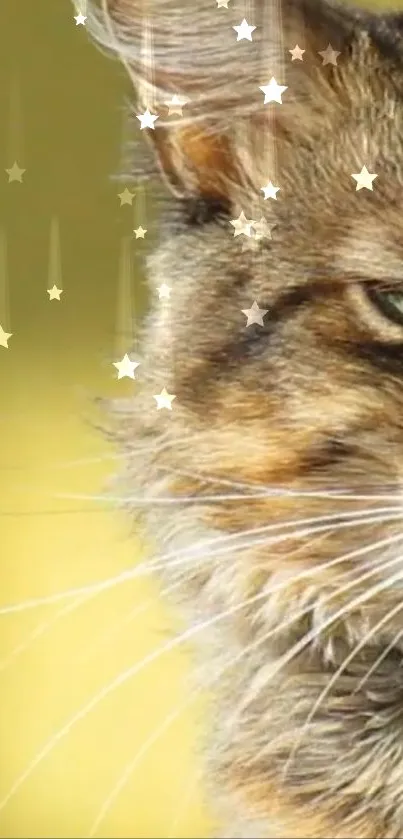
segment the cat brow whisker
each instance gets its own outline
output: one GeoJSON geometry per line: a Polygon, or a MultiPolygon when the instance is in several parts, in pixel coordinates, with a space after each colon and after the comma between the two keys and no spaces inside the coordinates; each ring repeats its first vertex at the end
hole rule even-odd
{"type": "MultiPolygon", "coordinates": [[[[345,658],[337,670],[331,677],[317,699],[307,717],[296,743],[291,752],[289,757],[286,762],[283,774],[283,782],[285,782],[288,771],[299,749],[313,719],[322,704],[335,684],[351,662],[363,648],[376,634],[381,629],[386,625],[398,614],[403,611],[403,602],[400,602],[384,616],[369,630],[365,634],[345,658]]],[[[380,589],[378,586],[371,589],[372,595],[377,594],[380,589]]],[[[397,579],[403,580],[403,574],[401,571],[397,579]]]]}
{"type": "MultiPolygon", "coordinates": [[[[115,576],[99,582],[73,588],[51,595],[29,599],[22,602],[0,607],[0,616],[24,611],[42,606],[54,604],[64,599],[91,592],[98,593],[111,589],[128,581],[155,571],[159,567],[165,568],[167,563],[172,557],[171,566],[184,564],[190,558],[195,559],[202,559],[204,555],[195,550],[186,548],[170,552],[154,561],[147,561],[135,567],[131,567],[115,576]],[[179,554],[181,560],[176,562],[179,554]],[[182,559],[185,554],[186,560],[182,559]]],[[[245,548],[244,543],[240,546],[234,545],[227,546],[233,536],[239,537],[237,533],[229,536],[219,537],[199,543],[198,547],[207,547],[224,541],[224,547],[215,551],[214,555],[222,555],[245,548]]],[[[319,532],[329,528],[325,527],[298,531],[278,537],[277,541],[283,541],[287,539],[319,532]]],[[[348,526],[399,519],[401,514],[395,516],[360,520],[344,523],[348,526]]],[[[253,545],[276,543],[275,540],[256,540],[253,545]]],[[[251,534],[255,533],[257,529],[251,529],[251,534]]],[[[250,532],[244,531],[244,535],[250,532]]],[[[395,537],[400,538],[399,534],[395,537]]]]}

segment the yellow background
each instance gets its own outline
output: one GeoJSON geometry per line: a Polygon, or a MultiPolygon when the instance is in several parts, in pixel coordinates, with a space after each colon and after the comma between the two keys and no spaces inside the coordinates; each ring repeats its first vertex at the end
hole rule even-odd
{"type": "MultiPolygon", "coordinates": [[[[0,604],[13,603],[112,577],[138,560],[139,549],[126,520],[98,502],[55,497],[61,494],[99,495],[115,468],[109,445],[88,425],[88,419],[98,419],[89,402],[94,395],[130,393],[130,380],[119,381],[110,362],[124,355],[116,341],[119,263],[122,237],[132,235],[134,267],[138,280],[147,241],[135,241],[131,230],[140,223],[153,232],[151,213],[120,205],[117,195],[126,184],[111,182],[110,175],[119,171],[124,97],[128,90],[124,71],[89,44],[84,27],[76,27],[71,2],[42,2],[3,4],[0,22],[1,52],[0,227],[5,231],[8,248],[8,312],[0,311],[0,324],[13,335],[7,349],[0,347],[0,604]],[[50,224],[53,217],[59,218],[62,301],[48,301],[50,224]],[[16,159],[26,170],[22,183],[9,183],[5,171],[16,159]],[[18,115],[15,93],[16,82],[20,89],[22,120],[18,115]]],[[[108,682],[166,642],[170,623],[155,581],[145,579],[124,584],[65,614],[73,599],[21,613],[0,616],[0,800],[49,739],[108,682]]],[[[39,765],[0,813],[0,837],[86,837],[100,808],[126,767],[171,712],[188,697],[186,656],[168,653],[116,690],[71,730],[39,765]]],[[[208,828],[203,810],[193,739],[198,710],[195,704],[148,748],[101,827],[98,836],[131,837],[204,836],[208,828]]],[[[1,281],[4,292],[4,258],[1,281]]]]}
{"type": "MultiPolygon", "coordinates": [[[[121,107],[126,86],[124,71],[89,44],[83,27],[76,27],[69,0],[16,3],[7,2],[0,10],[0,114],[0,223],[8,244],[7,273],[0,264],[2,293],[7,280],[9,309],[0,296],[0,324],[13,334],[7,350],[0,347],[0,604],[16,603],[111,577],[131,566],[141,553],[125,519],[98,502],[58,496],[99,494],[114,467],[110,448],[88,423],[92,395],[128,393],[127,381],[118,382],[110,362],[118,357],[116,330],[117,283],[122,238],[142,222],[152,239],[153,221],[149,211],[119,205],[117,194],[125,186],[110,182],[109,175],[118,170],[123,121],[121,107]],[[50,223],[56,216],[60,226],[62,299],[50,302],[47,294],[50,223]],[[3,170],[16,160],[27,170],[22,184],[8,182],[3,170]],[[21,117],[12,89],[21,91],[21,117]]],[[[38,764],[0,812],[0,837],[87,837],[96,815],[121,775],[139,751],[138,763],[101,826],[98,836],[112,837],[203,836],[210,830],[198,776],[195,734],[201,706],[193,706],[157,737],[166,717],[187,698],[187,659],[184,651],[165,654],[109,695],[73,727],[38,764]]],[[[53,605],[0,616],[0,804],[45,744],[109,682],[164,643],[171,618],[163,608],[156,581],[143,579],[102,593],[80,606],[71,598],[53,605]]],[[[133,242],[133,255],[144,255],[148,240],[133,242]]],[[[142,262],[140,258],[133,267],[139,282],[142,262]]],[[[145,302],[140,289],[136,301],[140,311],[145,302]]]]}

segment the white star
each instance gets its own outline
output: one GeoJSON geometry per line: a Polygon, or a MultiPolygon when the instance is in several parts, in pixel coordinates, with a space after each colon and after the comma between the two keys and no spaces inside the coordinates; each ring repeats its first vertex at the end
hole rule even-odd
{"type": "Polygon", "coordinates": [[[259,89],[265,94],[264,105],[272,101],[279,102],[277,103],[282,104],[281,95],[287,90],[287,86],[278,85],[273,76],[268,84],[264,86],[260,86],[259,89]]]}
{"type": "Polygon", "coordinates": [[[123,192],[117,195],[120,199],[120,206],[127,204],[132,206],[132,202],[135,195],[135,193],[131,193],[127,187],[123,190],[123,192]]]}
{"type": "Polygon", "coordinates": [[[375,174],[370,174],[364,165],[360,173],[352,174],[352,178],[356,180],[357,183],[356,188],[356,192],[363,188],[366,188],[372,191],[373,189],[372,183],[374,179],[379,175],[375,174]]]}
{"type": "Polygon", "coordinates": [[[243,210],[238,219],[229,221],[234,228],[234,237],[243,234],[247,236],[251,236],[251,230],[252,220],[248,220],[245,216],[243,210]]]}
{"type": "Polygon", "coordinates": [[[247,22],[244,18],[239,26],[233,26],[233,28],[237,33],[237,41],[244,39],[248,39],[246,40],[252,41],[252,33],[256,28],[256,26],[250,26],[247,22]]]}
{"type": "Polygon", "coordinates": [[[136,239],[140,238],[144,239],[146,232],[147,234],[147,229],[142,228],[142,226],[140,226],[136,229],[132,231],[135,233],[136,239]]]}
{"type": "Polygon", "coordinates": [[[85,25],[85,23],[87,19],[87,17],[82,14],[77,14],[79,15],[74,16],[75,22],[76,20],[76,25],[85,25]]]}
{"type": "Polygon", "coordinates": [[[164,387],[159,395],[154,395],[154,399],[156,400],[157,404],[157,410],[165,408],[172,411],[172,402],[176,397],[175,395],[169,394],[164,387]]]}
{"type": "Polygon", "coordinates": [[[158,119],[158,115],[152,115],[148,108],[142,115],[137,115],[137,119],[141,122],[140,129],[148,128],[155,129],[154,122],[158,119]]]}
{"type": "Polygon", "coordinates": [[[267,310],[260,309],[256,301],[254,301],[250,309],[242,310],[242,313],[246,315],[247,319],[246,327],[255,324],[262,326],[264,325],[263,320],[264,315],[269,311],[267,310]]]}
{"type": "Polygon", "coordinates": [[[113,366],[115,366],[118,371],[118,380],[126,376],[135,380],[134,371],[139,365],[139,363],[131,361],[127,353],[126,353],[123,358],[120,362],[113,362],[113,366]]]}
{"type": "Polygon", "coordinates": [[[0,346],[5,347],[3,348],[8,348],[8,339],[12,337],[12,333],[8,333],[4,331],[0,324],[0,346]]]}
{"type": "Polygon", "coordinates": [[[9,183],[14,181],[22,183],[22,177],[26,170],[19,167],[17,162],[14,162],[13,166],[9,169],[5,170],[9,177],[9,183]]]}
{"type": "Polygon", "coordinates": [[[292,57],[292,61],[297,60],[303,60],[303,54],[304,54],[306,50],[305,49],[301,49],[297,44],[292,50],[289,50],[289,54],[290,53],[292,57]]]}
{"type": "Polygon", "coordinates": [[[49,299],[52,300],[56,300],[60,301],[60,296],[63,292],[63,290],[58,288],[55,284],[54,284],[52,288],[47,290],[47,292],[49,295],[49,299]]]}
{"type": "Polygon", "coordinates": [[[261,188],[261,191],[265,192],[264,193],[264,200],[271,198],[277,200],[276,195],[280,188],[274,186],[270,180],[266,186],[261,188]]]}
{"type": "Polygon", "coordinates": [[[171,100],[166,102],[165,103],[168,108],[168,115],[176,114],[182,117],[182,110],[189,100],[183,98],[175,94],[174,93],[171,100]]]}
{"type": "Polygon", "coordinates": [[[253,228],[255,232],[255,240],[259,240],[266,237],[271,239],[271,228],[264,217],[261,217],[260,222],[253,222],[253,228]]]}
{"type": "Polygon", "coordinates": [[[329,43],[325,51],[317,51],[322,58],[322,66],[326,65],[330,63],[337,67],[337,58],[340,54],[340,51],[335,51],[329,43]]]}
{"type": "Polygon", "coordinates": [[[159,299],[169,299],[170,297],[171,287],[164,283],[159,287],[157,287],[157,290],[159,294],[159,299]]]}
{"type": "Polygon", "coordinates": [[[227,8],[228,10],[228,4],[229,0],[216,0],[217,4],[217,8],[227,8]]]}

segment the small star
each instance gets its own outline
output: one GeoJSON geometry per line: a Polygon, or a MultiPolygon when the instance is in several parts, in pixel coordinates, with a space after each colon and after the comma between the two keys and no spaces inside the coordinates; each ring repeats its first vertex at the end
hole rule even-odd
{"type": "Polygon", "coordinates": [[[240,25],[231,27],[237,32],[237,41],[244,39],[248,39],[246,40],[252,41],[252,33],[256,28],[256,26],[250,26],[244,18],[240,25]]]}
{"type": "Polygon", "coordinates": [[[265,192],[264,193],[264,200],[271,198],[277,200],[276,195],[280,188],[274,186],[270,180],[266,186],[261,188],[261,191],[265,192]]]}
{"type": "Polygon", "coordinates": [[[22,182],[22,177],[26,170],[19,167],[16,161],[10,169],[5,170],[9,177],[9,183],[15,181],[22,182]]]}
{"type": "Polygon", "coordinates": [[[131,361],[127,353],[126,353],[123,358],[120,362],[113,362],[113,366],[115,366],[118,371],[118,380],[126,376],[135,380],[134,371],[139,365],[139,363],[131,361]]]}
{"type": "Polygon", "coordinates": [[[247,319],[246,327],[255,324],[262,326],[264,325],[263,320],[264,315],[269,311],[267,310],[260,309],[256,301],[254,301],[251,308],[246,310],[242,310],[242,313],[246,315],[247,319]]]}
{"type": "Polygon", "coordinates": [[[238,219],[229,221],[234,228],[234,237],[243,234],[249,237],[252,235],[251,230],[252,220],[247,220],[245,216],[243,210],[238,219]]]}
{"type": "Polygon", "coordinates": [[[356,188],[356,192],[363,188],[366,188],[373,191],[372,181],[379,175],[375,174],[370,174],[364,165],[360,173],[352,174],[352,178],[356,180],[357,183],[356,188]]]}
{"type": "Polygon", "coordinates": [[[168,393],[165,387],[159,395],[154,395],[154,399],[156,400],[157,404],[157,410],[165,408],[172,411],[172,404],[171,406],[172,401],[176,398],[176,396],[168,393]]]}
{"type": "Polygon", "coordinates": [[[180,97],[175,94],[170,101],[165,102],[165,104],[168,108],[168,115],[173,115],[175,114],[181,116],[183,115],[182,111],[183,107],[187,104],[188,100],[180,97]]]}
{"type": "Polygon", "coordinates": [[[216,0],[217,4],[217,8],[224,8],[228,9],[228,4],[229,0],[216,0]]]}
{"type": "Polygon", "coordinates": [[[258,87],[265,94],[264,105],[272,101],[279,102],[277,103],[282,104],[282,94],[287,90],[287,86],[278,85],[273,76],[268,85],[258,87]]]}
{"type": "Polygon", "coordinates": [[[317,51],[322,58],[322,67],[330,63],[337,67],[337,58],[340,54],[340,51],[335,51],[329,43],[325,51],[317,51]]]}
{"type": "Polygon", "coordinates": [[[0,324],[0,346],[5,347],[3,348],[8,348],[8,339],[12,337],[12,333],[8,333],[4,331],[0,324]]]}
{"type": "Polygon", "coordinates": [[[158,119],[158,115],[153,115],[147,108],[144,114],[138,115],[137,118],[141,123],[140,130],[147,128],[155,129],[154,122],[158,119]]]}
{"type": "Polygon", "coordinates": [[[128,188],[125,188],[123,192],[119,194],[118,195],[118,196],[120,200],[120,206],[123,206],[125,204],[132,205],[132,202],[135,194],[130,192],[128,188]]]}
{"type": "Polygon", "coordinates": [[[297,60],[303,60],[303,54],[304,54],[306,50],[305,49],[301,49],[297,44],[292,50],[289,50],[289,54],[290,53],[292,57],[292,61],[297,60]]]}
{"type": "Polygon", "coordinates": [[[159,294],[159,299],[169,299],[170,297],[171,287],[164,283],[159,287],[158,286],[157,290],[159,294]]]}
{"type": "Polygon", "coordinates": [[[140,238],[144,239],[146,232],[147,234],[147,229],[142,228],[142,226],[140,226],[136,229],[132,231],[135,233],[136,239],[140,238]]]}
{"type": "Polygon", "coordinates": [[[76,22],[76,26],[79,25],[85,25],[85,23],[87,19],[87,17],[82,14],[77,14],[79,15],[74,16],[74,18],[76,22]]]}
{"type": "Polygon", "coordinates": [[[255,240],[259,240],[266,237],[271,239],[271,228],[264,217],[261,217],[260,222],[253,222],[253,228],[255,232],[255,240]]]}
{"type": "Polygon", "coordinates": [[[63,292],[63,290],[62,289],[58,289],[56,285],[54,284],[52,288],[47,290],[47,292],[49,295],[49,299],[52,300],[56,300],[60,301],[60,296],[63,292]]]}

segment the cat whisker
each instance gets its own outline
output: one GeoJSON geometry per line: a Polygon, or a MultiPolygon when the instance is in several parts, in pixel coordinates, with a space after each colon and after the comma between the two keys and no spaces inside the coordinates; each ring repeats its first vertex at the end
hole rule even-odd
{"type": "Polygon", "coordinates": [[[81,606],[92,600],[95,595],[90,593],[78,598],[77,599],[63,607],[58,613],[48,620],[40,623],[35,628],[25,640],[13,648],[11,652],[0,661],[0,674],[10,665],[39,638],[46,634],[60,619],[73,612],[81,606]]]}
{"type": "MultiPolygon", "coordinates": [[[[316,640],[322,632],[332,625],[337,620],[341,620],[355,608],[365,603],[375,595],[391,587],[394,583],[399,582],[403,579],[403,571],[399,570],[396,574],[382,580],[378,584],[346,604],[323,622],[312,629],[307,633],[273,665],[269,664],[261,670],[251,684],[240,705],[240,710],[256,699],[260,692],[274,676],[278,673],[312,642],[316,640]]],[[[380,568],[378,566],[349,583],[343,590],[338,589],[330,595],[330,599],[347,591],[380,572],[380,568]]],[[[402,564],[402,557],[400,556],[382,564],[382,571],[397,564],[402,564]]],[[[403,542],[403,533],[399,538],[403,542]]]]}
{"type": "Polygon", "coordinates": [[[199,622],[185,631],[179,636],[169,640],[144,658],[121,673],[107,684],[64,724],[47,742],[19,776],[0,802],[0,812],[4,809],[20,788],[28,779],[45,758],[51,753],[57,744],[69,734],[71,730],[108,696],[162,656],[176,649],[202,631],[217,625],[228,617],[241,611],[247,606],[257,602],[264,597],[265,593],[260,592],[252,597],[227,609],[219,614],[199,622]]]}
{"type": "MultiPolygon", "coordinates": [[[[73,588],[50,595],[29,599],[21,602],[0,607],[0,615],[12,614],[56,603],[68,598],[86,594],[91,592],[98,593],[111,589],[128,581],[156,571],[160,568],[165,568],[171,559],[170,567],[185,564],[190,559],[199,560],[208,555],[200,552],[201,547],[210,547],[218,543],[224,542],[224,547],[215,551],[214,556],[227,554],[236,551],[256,546],[274,544],[278,541],[282,541],[316,533],[333,528],[327,525],[322,527],[298,530],[271,540],[266,539],[253,541],[253,543],[228,545],[234,538],[239,538],[238,533],[215,537],[209,540],[202,540],[196,547],[176,550],[151,561],[145,561],[138,566],[132,567],[116,575],[105,580],[73,588]]],[[[372,517],[339,524],[338,528],[345,526],[352,527],[356,525],[376,523],[399,519],[401,513],[392,516],[372,517]]],[[[262,529],[253,529],[242,532],[244,536],[259,532],[267,532],[275,525],[269,525],[262,529]]],[[[396,538],[400,538],[399,533],[396,538]]]]}
{"type": "Polygon", "coordinates": [[[82,467],[88,465],[90,466],[109,461],[115,461],[124,460],[126,456],[117,451],[116,453],[103,453],[98,456],[74,459],[56,462],[46,463],[30,464],[28,468],[26,464],[18,465],[0,465],[0,472],[22,472],[27,473],[27,471],[32,472],[45,472],[82,467]]]}
{"type": "Polygon", "coordinates": [[[190,804],[197,786],[200,784],[202,774],[200,770],[196,770],[190,778],[186,786],[186,789],[176,810],[175,816],[172,820],[170,827],[167,828],[167,835],[166,839],[175,839],[175,838],[179,832],[179,826],[184,813],[190,808],[190,804]]]}
{"type": "MultiPolygon", "coordinates": [[[[391,487],[390,493],[377,496],[372,493],[360,493],[356,486],[344,487],[337,480],[337,488],[323,487],[312,489],[289,488],[282,485],[268,485],[245,481],[237,481],[206,472],[201,472],[195,469],[191,471],[171,467],[167,464],[158,464],[158,468],[175,476],[187,478],[193,481],[197,480],[201,483],[211,483],[239,489],[261,491],[264,496],[272,497],[272,495],[299,497],[317,497],[321,498],[336,497],[345,500],[355,500],[359,498],[367,499],[378,498],[384,500],[390,500],[391,496],[403,497],[403,488],[398,484],[388,484],[384,485],[379,482],[373,484],[374,489],[378,489],[383,486],[391,487]]],[[[184,451],[188,457],[189,443],[184,451]]],[[[370,487],[371,483],[365,485],[370,487]]]]}
{"type": "Polygon", "coordinates": [[[403,629],[400,629],[395,635],[392,640],[385,648],[380,654],[375,661],[368,670],[364,677],[362,678],[353,692],[354,694],[359,693],[368,680],[371,676],[377,669],[383,661],[389,654],[394,647],[398,644],[400,640],[403,636],[403,629]]]}
{"type": "MultiPolygon", "coordinates": [[[[346,657],[335,673],[331,677],[323,690],[314,704],[306,720],[295,745],[284,767],[283,782],[285,781],[289,769],[315,716],[331,690],[350,663],[375,635],[380,630],[386,625],[398,614],[403,611],[403,602],[400,602],[384,616],[369,630],[365,634],[346,657]]],[[[384,584],[377,587],[373,587],[370,591],[372,596],[385,588],[384,584]]],[[[403,573],[398,576],[399,581],[403,579],[403,573]]],[[[393,578],[386,583],[392,583],[393,578]]]]}
{"type": "MultiPolygon", "coordinates": [[[[76,662],[81,664],[87,661],[94,654],[96,649],[104,646],[114,638],[124,626],[127,626],[137,618],[143,614],[155,604],[155,595],[153,594],[144,601],[136,606],[115,623],[112,628],[104,632],[101,638],[98,637],[93,645],[76,658],[76,662]]],[[[165,586],[162,593],[166,596],[171,594],[181,587],[181,581],[177,581],[168,586],[165,586]]]]}
{"type": "MultiPolygon", "coordinates": [[[[65,723],[37,754],[16,780],[9,791],[0,802],[0,811],[4,809],[11,799],[39,765],[62,739],[67,736],[73,727],[82,720],[105,698],[163,655],[175,649],[201,632],[218,624],[226,618],[243,610],[246,606],[254,604],[267,597],[267,592],[263,591],[231,607],[216,615],[198,623],[188,629],[179,636],[170,640],[148,655],[140,662],[136,663],[111,681],[65,723]]],[[[371,589],[337,612],[327,621],[313,631],[306,634],[303,639],[290,650],[286,656],[282,657],[280,666],[272,668],[272,676],[312,640],[324,629],[352,608],[366,601],[372,596],[374,589],[371,589]]],[[[378,592],[403,576],[400,572],[375,588],[378,592]]],[[[375,568],[366,575],[362,575],[361,580],[378,572],[379,568],[375,568]]],[[[400,557],[387,563],[382,567],[387,567],[401,561],[400,557]]],[[[356,585],[358,581],[353,581],[346,589],[356,585]]],[[[296,618],[293,616],[289,619],[292,623],[296,618]]],[[[280,631],[277,626],[274,631],[280,631]]],[[[249,696],[249,700],[254,697],[249,696]]]]}
{"type": "MultiPolygon", "coordinates": [[[[374,500],[381,501],[389,501],[393,500],[397,503],[398,497],[395,495],[391,496],[357,495],[344,495],[340,492],[334,494],[303,491],[305,492],[282,491],[273,489],[271,492],[261,491],[254,493],[235,493],[227,494],[217,493],[210,495],[201,495],[196,489],[193,495],[168,495],[164,496],[158,495],[153,496],[123,495],[114,496],[108,493],[99,495],[95,494],[69,493],[53,493],[52,497],[66,500],[93,501],[111,503],[129,503],[138,506],[157,505],[179,506],[187,503],[196,505],[208,503],[223,503],[229,501],[243,502],[247,500],[259,500],[269,498],[273,500],[282,500],[286,497],[293,497],[298,498],[303,497],[328,499],[333,497],[343,501],[347,500],[362,501],[374,500]]],[[[400,508],[403,513],[403,493],[400,508]]]]}
{"type": "MultiPolygon", "coordinates": [[[[214,686],[228,670],[237,664],[253,650],[264,643],[290,625],[311,611],[313,606],[309,605],[281,623],[263,636],[253,640],[232,659],[221,668],[213,677],[203,684],[202,688],[193,690],[190,697],[166,717],[162,723],[145,742],[134,758],[128,763],[119,779],[106,799],[94,822],[89,835],[89,839],[93,839],[112,806],[145,755],[154,744],[200,694],[202,690],[207,690],[214,686]]],[[[338,593],[347,591],[361,580],[357,580],[337,590],[338,593]]],[[[323,602],[329,602],[337,593],[333,592],[323,602]]],[[[403,604],[399,604],[399,609],[403,609],[403,604]]],[[[229,728],[233,721],[229,720],[229,728]]],[[[377,572],[373,569],[372,574],[377,572]]]]}

